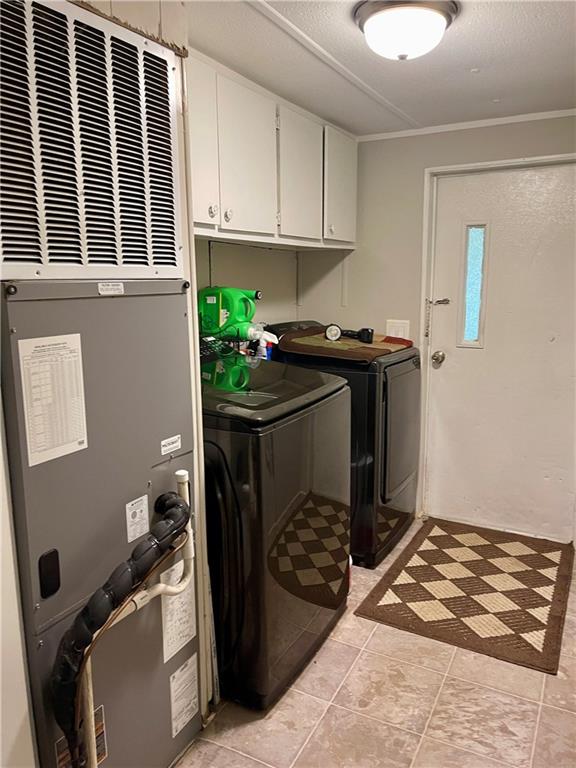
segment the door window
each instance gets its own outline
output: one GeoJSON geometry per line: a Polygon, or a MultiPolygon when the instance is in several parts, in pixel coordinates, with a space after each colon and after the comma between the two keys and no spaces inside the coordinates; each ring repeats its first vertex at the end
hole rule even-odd
{"type": "Polygon", "coordinates": [[[465,268],[461,320],[459,325],[460,329],[460,342],[457,346],[468,347],[483,347],[484,303],[485,303],[484,284],[486,261],[486,224],[466,225],[465,252],[465,268]]]}

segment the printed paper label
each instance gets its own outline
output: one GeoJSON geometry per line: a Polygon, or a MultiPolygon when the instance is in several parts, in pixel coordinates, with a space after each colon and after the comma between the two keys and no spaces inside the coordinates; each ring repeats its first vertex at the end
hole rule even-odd
{"type": "Polygon", "coordinates": [[[127,539],[129,543],[135,540],[145,534],[149,531],[148,496],[144,495],[126,504],[127,539]]]}
{"type": "Polygon", "coordinates": [[[88,448],[81,343],[80,333],[58,336],[19,340],[18,345],[22,385],[29,467],[88,448]]]}
{"type": "Polygon", "coordinates": [[[197,653],[185,662],[177,671],[170,676],[170,686],[172,729],[172,735],[174,739],[199,711],[198,704],[197,653]]]}
{"type": "Polygon", "coordinates": [[[99,295],[103,296],[118,295],[124,295],[124,282],[98,282],[98,291],[99,295]]]}
{"type": "Polygon", "coordinates": [[[166,455],[175,452],[181,448],[181,435],[176,435],[161,441],[161,455],[166,455]]]}
{"type": "MultiPolygon", "coordinates": [[[[162,594],[163,659],[165,663],[186,645],[196,634],[195,588],[194,583],[193,575],[188,586],[181,594],[171,596],[162,594]]],[[[184,564],[181,560],[161,574],[160,581],[165,584],[174,585],[180,581],[184,568],[184,564]]]]}

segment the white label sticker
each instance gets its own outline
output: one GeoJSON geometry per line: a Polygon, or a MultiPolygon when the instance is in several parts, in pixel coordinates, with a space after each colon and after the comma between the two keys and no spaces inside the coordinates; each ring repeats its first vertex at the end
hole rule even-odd
{"type": "Polygon", "coordinates": [[[19,340],[18,345],[21,374],[29,467],[88,448],[81,344],[80,333],[58,336],[19,340]]]}
{"type": "MultiPolygon", "coordinates": [[[[186,645],[196,634],[195,589],[193,575],[188,586],[181,594],[171,596],[162,595],[163,658],[165,663],[186,645]]],[[[180,581],[184,568],[184,564],[181,560],[161,574],[160,581],[165,584],[174,585],[180,581]]]]}
{"type": "Polygon", "coordinates": [[[98,282],[98,291],[99,295],[103,296],[118,295],[124,295],[124,282],[98,282]]]}
{"type": "Polygon", "coordinates": [[[144,495],[126,504],[126,514],[127,538],[128,544],[145,534],[149,531],[148,496],[144,495]]]}
{"type": "Polygon", "coordinates": [[[185,662],[177,671],[170,676],[170,692],[171,704],[172,735],[174,739],[198,712],[197,653],[185,662]]]}
{"type": "Polygon", "coordinates": [[[165,456],[164,455],[175,452],[181,448],[181,435],[176,435],[161,441],[161,455],[165,456]]]}
{"type": "Polygon", "coordinates": [[[215,296],[207,296],[206,299],[206,303],[209,304],[215,304],[217,300],[215,296]]]}

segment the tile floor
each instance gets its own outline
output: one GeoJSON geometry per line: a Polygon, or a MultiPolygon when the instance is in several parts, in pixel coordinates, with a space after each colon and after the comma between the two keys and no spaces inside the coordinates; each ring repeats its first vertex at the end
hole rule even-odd
{"type": "Polygon", "coordinates": [[[573,584],[564,634],[560,670],[557,678],[355,617],[353,610],[381,577],[416,530],[415,526],[404,538],[402,544],[374,572],[354,567],[347,611],[322,648],[281,700],[267,713],[256,713],[228,702],[178,764],[178,768],[396,768],[572,768],[576,765],[576,580],[573,584]]]}

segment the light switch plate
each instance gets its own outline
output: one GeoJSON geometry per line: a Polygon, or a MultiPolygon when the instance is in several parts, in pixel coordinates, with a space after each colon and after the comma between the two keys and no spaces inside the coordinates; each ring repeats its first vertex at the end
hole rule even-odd
{"type": "Polygon", "coordinates": [[[406,320],[387,319],[386,324],[386,335],[399,338],[410,339],[410,321],[406,320]]]}

